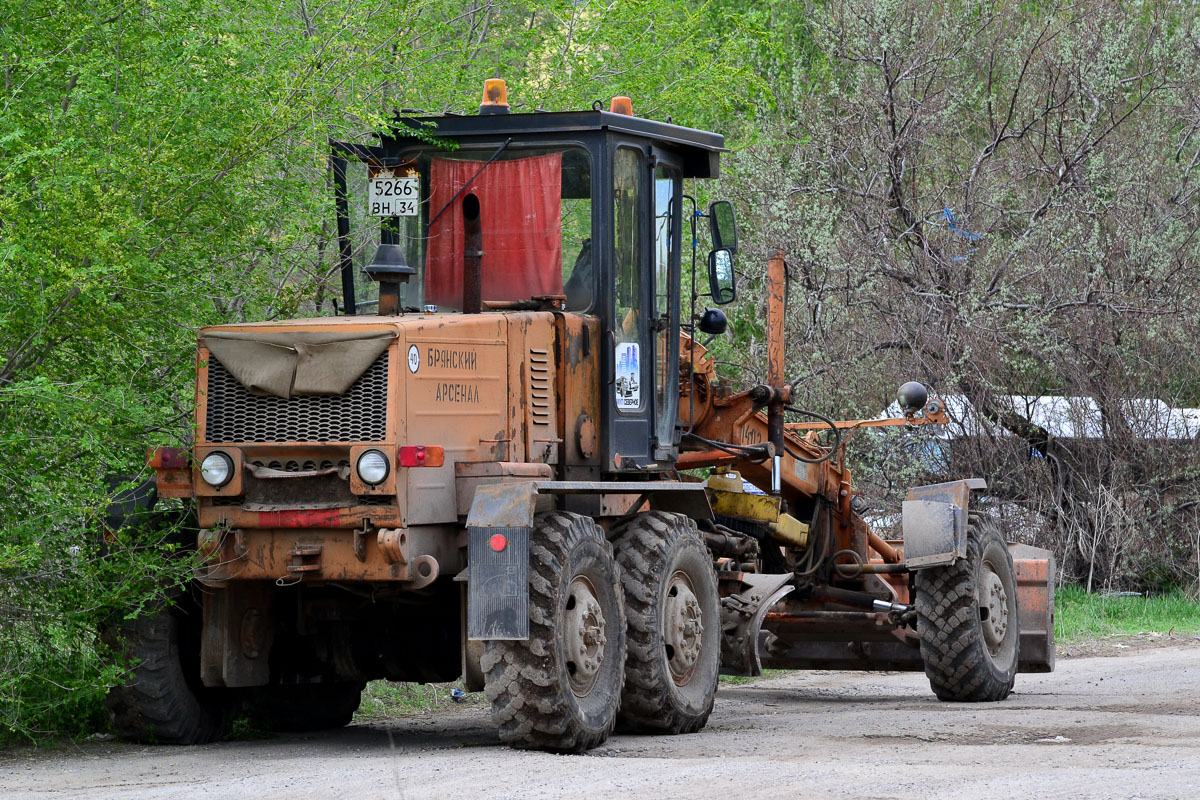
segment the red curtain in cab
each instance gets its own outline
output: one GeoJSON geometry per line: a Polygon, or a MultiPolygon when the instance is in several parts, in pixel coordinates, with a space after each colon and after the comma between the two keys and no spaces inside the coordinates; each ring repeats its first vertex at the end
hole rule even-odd
{"type": "MultiPolygon", "coordinates": [[[[523,300],[539,295],[563,295],[561,224],[561,153],[490,163],[430,228],[425,270],[425,302],[457,308],[462,308],[464,234],[462,212],[463,197],[473,193],[480,201],[482,236],[482,300],[523,300]]],[[[435,215],[482,168],[482,162],[434,158],[430,166],[430,213],[435,215]]]]}

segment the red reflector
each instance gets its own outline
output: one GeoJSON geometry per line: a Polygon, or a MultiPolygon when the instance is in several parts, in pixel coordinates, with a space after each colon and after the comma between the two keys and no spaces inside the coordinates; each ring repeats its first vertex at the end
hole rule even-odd
{"type": "Polygon", "coordinates": [[[398,461],[401,467],[439,467],[444,465],[444,451],[441,446],[405,445],[398,448],[398,461]]]}
{"type": "Polygon", "coordinates": [[[496,552],[500,552],[504,550],[507,545],[507,541],[504,535],[497,533],[492,536],[489,541],[490,547],[496,552]]]}
{"type": "Polygon", "coordinates": [[[185,448],[163,447],[147,450],[147,464],[154,469],[178,469],[187,467],[188,457],[188,452],[185,448]]]}

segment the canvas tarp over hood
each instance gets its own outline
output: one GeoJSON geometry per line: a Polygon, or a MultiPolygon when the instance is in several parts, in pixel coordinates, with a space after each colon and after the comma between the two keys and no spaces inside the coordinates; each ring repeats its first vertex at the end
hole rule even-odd
{"type": "Polygon", "coordinates": [[[344,332],[244,332],[210,331],[201,334],[200,343],[252,394],[287,398],[298,395],[342,395],[370,367],[398,334],[390,330],[344,332]]]}

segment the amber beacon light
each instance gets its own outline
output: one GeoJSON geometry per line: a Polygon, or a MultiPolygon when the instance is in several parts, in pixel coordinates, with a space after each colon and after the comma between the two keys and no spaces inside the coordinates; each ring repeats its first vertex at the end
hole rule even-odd
{"type": "Polygon", "coordinates": [[[610,112],[630,116],[634,116],[632,109],[632,102],[630,97],[626,96],[616,96],[612,98],[610,105],[610,112]]]}
{"type": "Polygon", "coordinates": [[[510,111],[507,99],[507,93],[505,81],[499,78],[485,80],[484,94],[479,111],[480,115],[493,114],[506,114],[510,111]]]}

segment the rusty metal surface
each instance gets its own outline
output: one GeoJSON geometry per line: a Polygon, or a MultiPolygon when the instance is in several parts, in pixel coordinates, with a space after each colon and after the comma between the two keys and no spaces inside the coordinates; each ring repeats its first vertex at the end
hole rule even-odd
{"type": "Polygon", "coordinates": [[[759,657],[758,636],[764,619],[773,605],[796,588],[790,584],[791,574],[763,574],[741,573],[736,582],[736,590],[721,598],[722,641],[721,648],[721,671],[729,674],[754,676],[762,674],[762,664],[759,657]]]}
{"type": "Polygon", "coordinates": [[[481,486],[498,483],[526,482],[532,480],[550,480],[553,471],[551,465],[542,463],[498,462],[460,462],[455,465],[455,483],[456,505],[459,517],[468,515],[476,490],[481,486]]]}
{"type": "Polygon", "coordinates": [[[782,251],[777,251],[767,264],[767,383],[773,390],[767,412],[767,440],[773,445],[775,452],[771,462],[770,486],[763,489],[773,494],[780,494],[782,487],[782,455],[785,449],[784,430],[784,408],[791,396],[791,388],[786,385],[785,364],[785,326],[784,313],[786,306],[786,265],[782,251]]]}
{"type": "MultiPolygon", "coordinates": [[[[922,413],[911,416],[881,419],[834,420],[834,427],[843,430],[863,428],[900,426],[911,427],[934,424],[947,424],[951,421],[941,400],[933,399],[927,406],[926,410],[922,413]]],[[[829,424],[824,422],[796,422],[784,424],[787,430],[800,431],[820,431],[829,429],[829,424]]]]}
{"type": "Polygon", "coordinates": [[[155,469],[156,489],[160,497],[181,498],[192,498],[194,494],[192,484],[192,475],[189,469],[155,469]]]}
{"type": "Polygon", "coordinates": [[[198,509],[198,524],[206,528],[223,525],[233,528],[314,528],[355,530],[367,522],[379,527],[397,527],[403,525],[399,508],[393,505],[358,505],[348,508],[261,510],[245,509],[239,506],[210,506],[202,503],[198,509]]]}
{"type": "Polygon", "coordinates": [[[910,488],[907,495],[908,500],[924,500],[948,503],[956,505],[964,509],[969,509],[970,490],[981,490],[986,489],[986,482],[979,478],[965,479],[910,488]]]}
{"type": "Polygon", "coordinates": [[[403,582],[411,589],[426,585],[441,574],[461,568],[457,527],[452,526],[427,526],[404,531],[405,543],[396,542],[392,557],[401,554],[402,561],[390,561],[377,535],[366,535],[359,539],[354,530],[280,529],[208,529],[201,532],[199,542],[203,562],[196,568],[195,577],[207,586],[214,587],[254,580],[278,581],[285,584],[301,581],[348,581],[403,582]]]}
{"type": "Polygon", "coordinates": [[[883,561],[890,564],[899,564],[903,558],[901,552],[885,541],[871,530],[868,537],[868,543],[871,548],[882,557],[883,561]]]}
{"type": "Polygon", "coordinates": [[[406,416],[402,443],[443,446],[445,463],[439,468],[406,469],[401,477],[408,491],[404,525],[453,522],[458,519],[454,465],[458,461],[509,461],[512,440],[524,438],[523,407],[513,408],[512,403],[524,404],[520,382],[513,383],[512,370],[521,367],[523,359],[509,359],[509,349],[524,345],[524,329],[532,325],[550,329],[551,313],[506,314],[490,313],[452,316],[404,317],[404,348],[412,355],[415,372],[405,355],[402,384],[396,390],[405,394],[406,416]]]}
{"type": "Polygon", "coordinates": [[[377,540],[380,552],[387,561],[392,564],[402,564],[407,562],[405,528],[383,528],[378,531],[377,540]]]}
{"type": "Polygon", "coordinates": [[[565,441],[562,453],[562,478],[581,479],[599,477],[600,463],[599,430],[597,421],[601,419],[601,387],[599,375],[600,321],[597,317],[559,313],[554,316],[558,339],[555,389],[558,401],[558,429],[565,441]]]}
{"type": "Polygon", "coordinates": [[[1054,617],[1055,609],[1055,560],[1052,552],[1027,545],[1010,543],[1009,550],[1013,557],[1018,596],[1017,601],[1021,634],[1019,658],[1019,672],[1052,672],[1055,665],[1054,617]]]}
{"type": "Polygon", "coordinates": [[[248,461],[243,463],[247,472],[254,477],[263,480],[291,479],[317,477],[332,475],[348,480],[350,471],[349,465],[314,469],[306,469],[293,472],[258,465],[248,461]]]}
{"type": "Polygon", "coordinates": [[[467,519],[467,528],[496,528],[527,527],[532,525],[536,508],[537,486],[533,481],[500,484],[491,484],[478,487],[475,492],[467,519]]]}
{"type": "Polygon", "coordinates": [[[524,332],[522,393],[524,400],[527,462],[555,464],[560,461],[563,442],[559,420],[559,396],[556,390],[556,354],[555,329],[550,319],[527,319],[524,332]]]}
{"type": "Polygon", "coordinates": [[[713,514],[704,485],[699,483],[676,481],[537,481],[536,487],[539,494],[566,495],[644,495],[652,509],[684,514],[696,520],[713,520],[713,514]]]}
{"type": "Polygon", "coordinates": [[[778,638],[772,638],[768,631],[763,631],[762,658],[763,667],[777,669],[888,671],[924,671],[924,666],[919,649],[894,639],[844,641],[810,640],[787,642],[778,638]]]}
{"type": "Polygon", "coordinates": [[[956,558],[966,558],[967,520],[971,490],[986,489],[986,483],[979,477],[911,488],[903,505],[904,554],[906,564],[913,569],[951,564],[956,558]]]}

